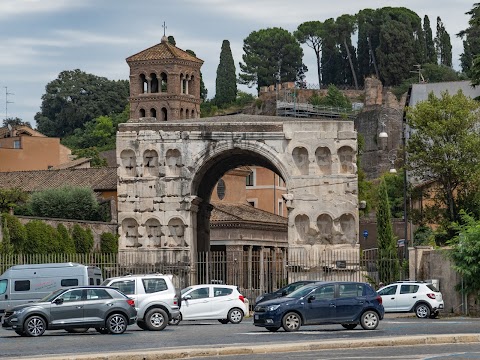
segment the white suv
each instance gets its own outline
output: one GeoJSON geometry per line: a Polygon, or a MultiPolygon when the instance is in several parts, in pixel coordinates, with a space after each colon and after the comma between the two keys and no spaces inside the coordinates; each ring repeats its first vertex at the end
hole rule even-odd
{"type": "Polygon", "coordinates": [[[115,277],[106,279],[101,285],[115,287],[131,298],[134,299],[138,314],[137,325],[144,330],[163,330],[167,325],[169,321],[179,317],[180,313],[180,292],[175,289],[172,281],[173,275],[152,274],[150,275],[129,275],[121,277],[115,277]]]}
{"type": "Polygon", "coordinates": [[[438,316],[440,310],[444,310],[444,303],[441,292],[436,289],[433,284],[421,282],[404,281],[390,284],[379,289],[377,292],[381,297],[385,312],[414,312],[418,318],[434,318],[438,316]]]}

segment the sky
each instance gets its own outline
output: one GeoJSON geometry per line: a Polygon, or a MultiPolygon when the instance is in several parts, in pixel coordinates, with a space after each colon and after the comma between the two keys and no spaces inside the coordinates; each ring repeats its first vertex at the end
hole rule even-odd
{"type": "MultiPolygon", "coordinates": [[[[209,99],[214,96],[216,75],[223,40],[229,40],[237,72],[243,55],[243,41],[251,32],[273,27],[280,27],[292,32],[303,22],[317,20],[321,21],[344,14],[354,14],[364,8],[405,7],[417,13],[422,20],[428,14],[434,37],[437,15],[441,18],[452,42],[453,68],[460,71],[459,57],[463,50],[462,40],[455,35],[468,27],[469,16],[465,14],[478,1],[456,0],[337,0],[134,0],[0,0],[0,119],[18,117],[35,125],[34,116],[40,109],[42,96],[48,83],[56,79],[61,71],[76,69],[113,80],[129,79],[129,68],[125,60],[129,56],[159,43],[164,31],[162,24],[166,22],[166,35],[174,36],[178,48],[193,50],[204,63],[201,69],[209,99]]],[[[309,70],[306,74],[307,84],[318,84],[315,55],[312,49],[304,45],[304,62],[309,70]]],[[[255,93],[254,89],[238,85],[239,90],[255,93]]]]}

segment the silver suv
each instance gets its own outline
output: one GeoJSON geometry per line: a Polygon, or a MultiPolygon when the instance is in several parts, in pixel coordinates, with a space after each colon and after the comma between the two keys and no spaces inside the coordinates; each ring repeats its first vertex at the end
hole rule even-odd
{"type": "Polygon", "coordinates": [[[400,281],[381,288],[376,292],[381,296],[385,312],[414,312],[418,318],[434,318],[438,316],[440,311],[444,309],[444,303],[442,295],[435,287],[432,283],[409,281],[400,281]]]}
{"type": "Polygon", "coordinates": [[[6,311],[2,327],[14,330],[18,335],[35,337],[40,336],[47,330],[64,329],[70,332],[86,332],[91,326],[101,333],[122,334],[128,326],[135,323],[137,314],[134,301],[115,289],[107,287],[86,286],[82,287],[61,288],[49,294],[39,301],[16,306],[6,311]]]}
{"type": "Polygon", "coordinates": [[[173,318],[178,318],[180,314],[180,292],[175,289],[172,281],[173,275],[153,274],[148,275],[129,275],[121,277],[115,277],[106,279],[101,285],[115,287],[134,300],[138,313],[137,325],[144,330],[151,330],[155,331],[163,330],[173,318]]]}

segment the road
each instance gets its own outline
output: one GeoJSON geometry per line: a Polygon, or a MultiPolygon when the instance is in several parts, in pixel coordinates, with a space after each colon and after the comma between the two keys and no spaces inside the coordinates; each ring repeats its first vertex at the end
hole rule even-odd
{"type": "Polygon", "coordinates": [[[324,340],[341,340],[368,339],[414,335],[455,334],[478,334],[480,327],[480,319],[459,317],[455,318],[426,319],[408,318],[395,318],[390,316],[381,322],[376,331],[366,331],[359,328],[352,330],[346,330],[337,325],[319,326],[304,326],[298,332],[288,333],[282,331],[271,333],[261,328],[254,327],[251,318],[246,318],[241,324],[235,325],[229,324],[223,325],[215,321],[182,322],[179,326],[169,326],[161,332],[152,332],[140,330],[137,326],[131,326],[124,335],[102,335],[92,330],[83,334],[70,334],[64,331],[47,331],[44,336],[37,338],[26,338],[18,336],[12,331],[0,329],[0,358],[16,359],[44,355],[51,355],[117,352],[152,349],[183,348],[211,348],[216,346],[257,344],[280,344],[324,340]]]}

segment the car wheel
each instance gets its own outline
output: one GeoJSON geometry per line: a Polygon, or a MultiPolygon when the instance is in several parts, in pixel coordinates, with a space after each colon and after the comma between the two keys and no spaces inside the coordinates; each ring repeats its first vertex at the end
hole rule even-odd
{"type": "Polygon", "coordinates": [[[28,318],[25,322],[24,327],[26,336],[35,337],[43,335],[46,329],[46,324],[45,320],[41,317],[36,315],[28,318]]]}
{"type": "Polygon", "coordinates": [[[356,328],[358,324],[342,324],[343,327],[348,330],[352,330],[356,328]]]}
{"type": "Polygon", "coordinates": [[[271,332],[275,332],[281,327],[266,327],[267,330],[271,332]]]}
{"type": "Polygon", "coordinates": [[[182,316],[180,313],[179,316],[175,318],[172,318],[169,322],[168,324],[171,325],[178,325],[182,320],[182,316]]]}
{"type": "Polygon", "coordinates": [[[137,326],[143,330],[148,330],[147,326],[146,325],[143,321],[138,321],[137,319],[137,326]]]}
{"type": "Polygon", "coordinates": [[[296,313],[292,312],[285,314],[282,320],[282,325],[283,329],[287,332],[297,331],[300,328],[301,324],[301,320],[300,316],[296,313]]]}
{"type": "Polygon", "coordinates": [[[166,312],[162,309],[158,308],[155,308],[148,311],[145,317],[145,324],[148,329],[148,330],[157,331],[163,330],[168,324],[168,316],[166,312]]]}
{"type": "Polygon", "coordinates": [[[373,330],[378,326],[379,322],[379,315],[374,311],[367,311],[362,314],[361,319],[361,325],[363,329],[368,330],[373,330]]]}
{"type": "Polygon", "coordinates": [[[424,303],[420,304],[418,304],[415,308],[415,312],[417,317],[420,318],[427,318],[430,316],[431,312],[431,311],[428,305],[424,303]]]}
{"type": "Polygon", "coordinates": [[[26,336],[25,332],[19,330],[15,330],[15,334],[16,333],[21,336],[26,336]]]}
{"type": "Polygon", "coordinates": [[[229,320],[227,319],[218,319],[218,321],[222,324],[228,324],[229,320]]]}
{"type": "Polygon", "coordinates": [[[234,308],[229,311],[227,316],[228,320],[229,321],[233,324],[237,324],[240,323],[243,319],[243,315],[244,317],[243,311],[237,308],[234,308]]]}
{"type": "Polygon", "coordinates": [[[96,327],[95,330],[101,334],[108,334],[109,332],[110,331],[106,328],[102,327],[96,327]]]}
{"type": "Polygon", "coordinates": [[[88,328],[66,328],[65,330],[69,333],[84,333],[88,331],[90,329],[88,328]]]}
{"type": "Polygon", "coordinates": [[[121,314],[113,314],[108,317],[108,318],[106,322],[106,327],[111,334],[121,334],[125,332],[127,327],[127,320],[125,316],[121,314]]]}
{"type": "Polygon", "coordinates": [[[432,313],[431,313],[429,317],[433,319],[438,318],[439,314],[439,313],[440,312],[436,311],[432,313]]]}

